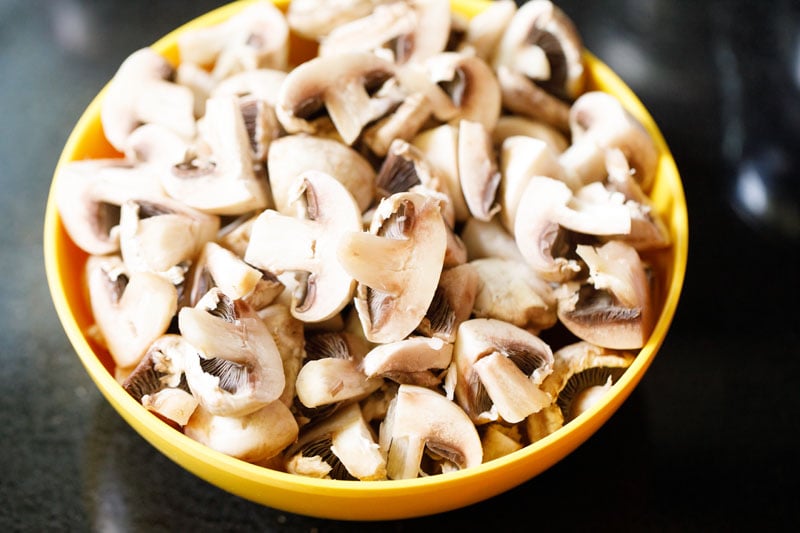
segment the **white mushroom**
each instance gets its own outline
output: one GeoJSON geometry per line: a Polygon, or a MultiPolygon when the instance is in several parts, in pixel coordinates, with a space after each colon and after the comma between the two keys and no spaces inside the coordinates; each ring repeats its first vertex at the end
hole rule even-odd
{"type": "Polygon", "coordinates": [[[412,336],[405,339],[377,346],[369,351],[364,357],[362,365],[365,375],[372,377],[381,377],[398,382],[430,387],[437,385],[441,380],[440,375],[442,370],[448,367],[452,359],[453,345],[441,339],[417,336],[412,336]]]}

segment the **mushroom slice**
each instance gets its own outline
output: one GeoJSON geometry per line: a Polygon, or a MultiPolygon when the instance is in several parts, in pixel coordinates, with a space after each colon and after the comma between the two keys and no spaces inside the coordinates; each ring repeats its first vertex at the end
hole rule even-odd
{"type": "Polygon", "coordinates": [[[458,157],[459,179],[464,198],[472,216],[480,220],[488,221],[501,209],[495,200],[501,178],[489,133],[481,123],[462,119],[459,124],[458,143],[458,157]]]}
{"type": "Polygon", "coordinates": [[[192,150],[192,142],[188,141],[164,125],[155,123],[147,123],[136,128],[128,137],[125,144],[125,156],[127,160],[135,163],[145,163],[154,167],[170,167],[184,160],[188,151],[192,150]]]}
{"type": "Polygon", "coordinates": [[[213,288],[193,307],[183,307],[178,314],[179,330],[185,339],[200,351],[194,357],[188,358],[185,371],[188,385],[203,407],[214,415],[238,417],[255,412],[279,397],[286,385],[281,356],[269,330],[259,316],[243,300],[232,300],[217,288],[213,288]]]}
{"type": "MultiPolygon", "coordinates": [[[[531,177],[536,176],[545,176],[564,181],[564,172],[558,161],[558,156],[552,150],[546,142],[532,137],[514,135],[506,138],[503,142],[500,153],[500,166],[502,178],[499,185],[497,194],[500,207],[500,219],[507,230],[513,231],[519,201],[531,177]]],[[[576,189],[581,184],[575,184],[576,189]]],[[[573,184],[567,184],[572,188],[573,184]]]]}
{"type": "Polygon", "coordinates": [[[563,181],[543,176],[533,176],[527,184],[520,200],[514,225],[514,235],[521,254],[538,275],[549,281],[561,282],[573,278],[581,269],[578,259],[569,256],[575,234],[590,236],[625,234],[630,232],[631,222],[630,210],[623,204],[624,197],[611,195],[598,183],[598,187],[584,188],[575,195],[563,181]]]}
{"type": "Polygon", "coordinates": [[[149,410],[181,426],[185,425],[199,403],[191,393],[184,377],[185,358],[195,349],[179,335],[167,334],[155,339],[139,363],[122,384],[123,388],[134,398],[149,410]]]}
{"type": "Polygon", "coordinates": [[[109,143],[120,152],[125,152],[127,138],[136,128],[145,123],[157,123],[167,127],[186,139],[192,139],[196,132],[194,112],[194,96],[189,88],[169,81],[174,71],[169,62],[152,49],[148,47],[137,50],[124,60],[113,77],[105,93],[101,107],[101,122],[105,136],[109,143]]]}
{"type": "Polygon", "coordinates": [[[493,257],[474,260],[469,263],[478,275],[477,291],[473,307],[473,315],[477,318],[493,318],[514,324],[518,327],[540,331],[552,327],[557,321],[556,313],[557,309],[556,300],[553,290],[549,283],[539,277],[523,262],[493,257]]]}
{"type": "Polygon", "coordinates": [[[221,96],[235,96],[240,97],[250,96],[264,102],[273,109],[277,103],[280,89],[287,75],[286,71],[269,68],[260,68],[253,70],[248,70],[233,74],[218,82],[210,93],[210,97],[221,96]]]}
{"type": "Polygon", "coordinates": [[[525,261],[519,250],[514,237],[501,223],[499,217],[488,221],[482,221],[470,216],[462,226],[461,237],[467,250],[468,261],[488,257],[494,257],[518,261],[525,261]]]}
{"type": "Polygon", "coordinates": [[[357,139],[365,125],[384,116],[398,105],[405,98],[405,94],[397,94],[391,91],[387,95],[380,90],[395,74],[395,65],[370,53],[349,53],[334,56],[316,57],[298,66],[290,72],[281,88],[276,109],[279,120],[288,133],[313,133],[318,129],[313,122],[326,111],[344,142],[350,145],[357,139]]]}
{"type": "Polygon", "coordinates": [[[585,84],[585,71],[582,58],[583,44],[580,36],[571,19],[557,6],[549,0],[532,0],[519,8],[510,21],[496,50],[493,66],[497,69],[502,66],[525,76],[531,85],[535,84],[554,96],[562,100],[572,100],[582,92],[585,84]]]}
{"type": "Polygon", "coordinates": [[[410,141],[422,128],[429,119],[433,111],[432,103],[424,93],[416,92],[408,95],[390,115],[379,120],[373,125],[368,125],[363,134],[363,141],[376,156],[384,157],[391,148],[391,143],[396,140],[410,141]]]}
{"type": "Polygon", "coordinates": [[[201,124],[201,135],[210,149],[210,156],[188,153],[185,160],[173,166],[171,171],[163,174],[162,183],[169,195],[196,209],[213,214],[238,215],[268,206],[266,183],[254,173],[250,139],[238,100],[231,96],[210,97],[206,103],[206,113],[201,124]]]}
{"type": "Polygon", "coordinates": [[[183,281],[184,265],[194,260],[206,244],[214,239],[219,228],[219,217],[202,213],[168,197],[157,201],[143,200],[129,200],[122,204],[120,214],[120,246],[122,257],[129,269],[134,272],[151,272],[164,275],[176,285],[183,281]]]}
{"type": "Polygon", "coordinates": [[[542,380],[552,372],[553,355],[549,346],[537,336],[512,324],[494,319],[475,318],[464,322],[459,327],[454,348],[454,361],[457,373],[455,399],[474,422],[480,424],[496,420],[500,417],[507,422],[516,423],[552,403],[552,397],[541,389],[542,380]]]}
{"type": "Polygon", "coordinates": [[[453,347],[451,343],[446,342],[441,339],[417,336],[413,336],[402,340],[377,346],[368,352],[364,357],[362,366],[366,375],[372,377],[381,377],[402,383],[431,387],[438,385],[441,379],[437,372],[447,368],[452,360],[453,347]]]}
{"type": "Polygon", "coordinates": [[[206,66],[214,65],[211,71],[214,78],[220,80],[242,71],[269,68],[284,70],[288,65],[288,44],[289,28],[284,14],[271,2],[258,2],[249,6],[222,23],[181,33],[177,40],[181,61],[206,66]]]}
{"type": "MultiPolygon", "coordinates": [[[[606,349],[585,341],[579,341],[557,350],[554,354],[553,372],[541,385],[554,397],[564,423],[568,422],[592,406],[616,382],[636,358],[633,354],[616,350],[606,349]]],[[[557,415],[552,415],[551,420],[557,421],[557,415]]]]}
{"type": "Polygon", "coordinates": [[[286,470],[294,474],[331,479],[368,481],[386,479],[386,462],[372,431],[364,419],[358,404],[351,404],[318,423],[304,427],[296,443],[286,450],[286,470]]]}
{"type": "MultiPolygon", "coordinates": [[[[549,406],[544,408],[538,412],[528,416],[525,421],[525,429],[528,440],[531,444],[549,435],[564,426],[564,416],[557,402],[555,402],[549,406]]],[[[548,382],[547,378],[542,386],[545,387],[548,382]]],[[[557,392],[553,392],[553,396],[557,395],[557,392]]]]}
{"type": "Polygon", "coordinates": [[[337,248],[349,232],[361,230],[360,213],[353,197],[340,182],[330,175],[316,171],[308,171],[298,176],[289,190],[289,201],[297,206],[298,216],[294,217],[281,214],[272,210],[265,210],[254,223],[245,258],[247,262],[257,267],[279,274],[288,270],[309,273],[301,286],[302,294],[296,294],[292,306],[292,315],[305,322],[320,322],[330,318],[342,310],[351,299],[355,283],[351,276],[336,258],[337,248]]]}
{"type": "Polygon", "coordinates": [[[570,143],[567,139],[566,135],[552,126],[540,120],[536,120],[521,116],[515,115],[502,115],[498,120],[497,124],[492,132],[493,142],[495,146],[502,146],[504,141],[509,137],[514,136],[520,136],[531,137],[545,142],[555,154],[560,154],[566,150],[570,143]]]}
{"type": "Polygon", "coordinates": [[[603,180],[606,176],[606,149],[617,148],[621,150],[634,171],[634,177],[644,192],[648,192],[655,176],[659,157],[657,148],[653,139],[644,127],[625,109],[617,98],[610,94],[599,91],[590,91],[580,96],[571,106],[569,116],[572,144],[560,157],[560,162],[567,172],[574,175],[573,179],[586,183],[603,180]]]}
{"type": "Polygon", "coordinates": [[[482,11],[470,19],[467,25],[463,43],[459,50],[470,48],[476,56],[490,63],[495,54],[497,46],[505,32],[507,27],[517,10],[517,4],[512,0],[497,0],[492,2],[482,11]]]}
{"type": "Polygon", "coordinates": [[[459,143],[458,138],[459,128],[450,124],[444,124],[424,131],[413,138],[411,144],[420,150],[435,173],[442,179],[447,193],[452,204],[456,222],[462,222],[470,216],[469,211],[462,192],[459,177],[459,143]]]}
{"type": "Polygon", "coordinates": [[[577,252],[589,268],[589,279],[585,282],[574,281],[565,284],[558,290],[558,318],[569,330],[581,339],[603,347],[617,349],[639,349],[647,342],[652,326],[652,309],[649,283],[645,268],[636,250],[626,243],[619,241],[610,241],[599,247],[578,244],[577,252]]]}
{"type": "Polygon", "coordinates": [[[294,403],[296,379],[306,355],[303,323],[292,316],[289,307],[281,304],[273,304],[258,310],[258,315],[263,321],[272,335],[281,357],[286,384],[279,399],[290,408],[294,403]]]}
{"type": "Polygon", "coordinates": [[[76,245],[89,254],[101,255],[119,252],[120,205],[132,198],[165,198],[156,173],[148,166],[134,164],[122,159],[95,159],[89,160],[73,161],[61,166],[55,179],[55,201],[65,230],[76,245]]]}
{"type": "Polygon", "coordinates": [[[424,471],[424,453],[435,454],[440,470],[464,469],[481,464],[483,451],[477,430],[465,412],[455,403],[444,396],[430,389],[414,385],[400,384],[396,395],[390,403],[386,417],[380,427],[379,443],[387,458],[387,478],[392,479],[408,479],[437,472],[424,471]]]}
{"type": "Polygon", "coordinates": [[[470,317],[479,288],[479,276],[477,271],[469,262],[452,267],[443,269],[436,292],[429,308],[417,329],[423,335],[439,338],[450,343],[454,342],[458,326],[470,317]]]}
{"type": "Polygon", "coordinates": [[[517,115],[546,123],[560,131],[569,132],[569,122],[570,108],[569,104],[553,96],[532,82],[522,74],[504,65],[500,65],[496,70],[498,80],[501,90],[503,107],[517,115]]]}
{"type": "Polygon", "coordinates": [[[341,0],[334,2],[327,0],[293,0],[288,6],[287,17],[290,28],[299,35],[314,40],[320,40],[335,28],[368,15],[372,12],[374,8],[386,0],[341,0]]]}
{"type": "Polygon", "coordinates": [[[396,193],[380,202],[371,225],[370,232],[351,232],[344,235],[337,251],[339,261],[347,272],[358,281],[355,304],[366,338],[373,342],[384,343],[403,339],[415,330],[426,313],[434,296],[443,265],[447,242],[447,228],[442,216],[439,201],[418,193],[396,193]]]}
{"type": "Polygon", "coordinates": [[[92,312],[103,339],[116,365],[124,369],[136,366],[154,341],[166,332],[177,309],[177,291],[174,285],[161,276],[147,272],[128,272],[120,256],[90,256],[86,264],[86,275],[92,312]]]}
{"type": "Polygon", "coordinates": [[[241,416],[231,416],[215,415],[201,405],[196,410],[183,429],[186,435],[216,451],[252,463],[261,463],[276,456],[296,440],[298,433],[298,426],[290,410],[281,402],[276,400],[268,403],[255,411],[241,416]]]}
{"type": "Polygon", "coordinates": [[[492,422],[482,427],[482,432],[481,439],[483,450],[484,462],[513,453],[523,447],[522,440],[517,425],[509,427],[497,422],[492,422]]]}
{"type": "Polygon", "coordinates": [[[365,211],[373,201],[375,194],[375,182],[376,172],[367,160],[352,148],[338,141],[304,134],[297,134],[282,137],[273,141],[270,145],[267,161],[269,180],[276,211],[289,215],[292,211],[289,200],[289,187],[297,176],[308,170],[314,170],[326,173],[339,180],[351,194],[357,203],[360,212],[365,211]]]}

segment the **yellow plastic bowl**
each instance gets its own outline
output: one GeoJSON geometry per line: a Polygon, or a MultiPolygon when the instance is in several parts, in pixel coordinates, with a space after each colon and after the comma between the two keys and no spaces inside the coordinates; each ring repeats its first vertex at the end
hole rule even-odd
{"type": "MultiPolygon", "coordinates": [[[[258,503],[290,512],[333,519],[356,520],[376,520],[406,518],[447,511],[472,504],[504,492],[536,476],[569,454],[598,430],[628,397],[648,369],[664,339],[674,315],[684,281],[688,246],[688,227],[685,197],[676,165],[662,136],[652,118],[632,91],[604,64],[587,52],[589,88],[610,92],[650,131],[660,151],[659,169],[652,192],[656,209],[668,226],[673,243],[672,248],[653,257],[659,272],[657,295],[662,307],[651,337],[628,370],[598,403],[561,429],[541,440],[518,451],[467,470],[410,480],[368,482],[313,479],[267,469],[225,455],[202,445],[162,422],[126,393],[113,376],[113,366],[107,353],[92,342],[85,332],[93,322],[83,281],[83,272],[87,256],[68,237],[57,212],[52,185],[47,203],[44,230],[44,252],[47,278],[55,308],[70,341],[91,378],[108,401],[133,428],[166,456],[196,475],[229,492],[258,503]]],[[[100,121],[101,91],[84,112],[68,139],[58,163],[59,167],[72,160],[119,156],[104,139],[100,121]]],[[[236,2],[203,15],[169,34],[154,44],[154,48],[175,63],[178,58],[176,39],[181,32],[218,23],[242,9],[248,2],[236,2]]],[[[471,17],[489,3],[482,0],[453,1],[454,10],[471,17]]],[[[292,41],[292,58],[295,62],[312,53],[313,48],[292,41]]],[[[284,9],[288,2],[278,0],[277,4],[284,9]]]]}

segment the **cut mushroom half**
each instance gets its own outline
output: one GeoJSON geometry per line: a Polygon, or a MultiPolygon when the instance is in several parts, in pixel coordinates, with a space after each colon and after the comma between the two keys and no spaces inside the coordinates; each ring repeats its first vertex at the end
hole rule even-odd
{"type": "Polygon", "coordinates": [[[372,342],[383,343],[403,339],[413,332],[425,315],[434,296],[443,266],[447,243],[447,227],[442,216],[439,202],[428,196],[409,192],[395,194],[383,200],[378,206],[369,232],[351,232],[344,235],[336,253],[345,270],[358,281],[355,304],[366,338],[372,342]]]}
{"type": "Polygon", "coordinates": [[[368,352],[364,357],[362,365],[365,375],[372,377],[380,377],[397,382],[428,387],[435,387],[440,383],[442,371],[450,365],[452,359],[453,345],[438,338],[432,338],[417,336],[412,336],[402,340],[377,346],[368,352]]]}
{"type": "Polygon", "coordinates": [[[501,419],[510,423],[515,423],[551,404],[553,398],[540,388],[542,381],[552,372],[553,354],[550,346],[537,336],[512,324],[494,319],[475,318],[464,322],[460,325],[454,347],[454,362],[457,374],[455,398],[458,403],[477,425],[501,419]]]}
{"type": "Polygon", "coordinates": [[[194,356],[187,359],[185,372],[188,385],[203,407],[213,415],[236,417],[253,413],[279,398],[285,386],[285,377],[280,354],[270,332],[259,316],[243,300],[232,300],[217,288],[213,288],[193,307],[183,307],[178,314],[178,324],[181,335],[199,351],[194,356]]]}
{"type": "Polygon", "coordinates": [[[120,152],[124,152],[129,135],[139,126],[146,123],[157,123],[167,127],[185,139],[190,140],[194,137],[196,130],[194,111],[194,95],[189,88],[170,81],[175,71],[170,63],[151,48],[138,49],[124,60],[110,82],[103,98],[100,114],[104,134],[109,143],[120,152]]]}
{"type": "Polygon", "coordinates": [[[480,278],[476,269],[469,262],[452,267],[443,269],[436,292],[427,312],[416,330],[424,335],[439,338],[450,343],[454,342],[458,326],[471,316],[479,288],[480,278]]]}
{"type": "Polygon", "coordinates": [[[501,177],[489,132],[481,123],[462,119],[459,124],[458,141],[458,167],[461,190],[471,215],[479,220],[490,221],[500,209],[500,205],[496,201],[497,191],[501,181],[501,177]]]}
{"type": "Polygon", "coordinates": [[[297,209],[297,217],[284,215],[272,210],[265,210],[254,223],[244,260],[252,265],[279,274],[286,271],[296,271],[307,274],[300,288],[302,294],[296,294],[292,306],[292,315],[305,322],[321,322],[337,314],[350,302],[355,284],[354,279],[337,259],[337,251],[340,244],[350,232],[361,231],[360,212],[353,197],[341,183],[330,175],[316,171],[308,171],[298,176],[289,190],[289,200],[297,209]]]}
{"type": "Polygon", "coordinates": [[[493,143],[497,147],[502,147],[504,141],[508,138],[514,136],[518,136],[531,137],[545,142],[555,154],[560,154],[567,149],[570,143],[565,134],[552,126],[540,120],[531,119],[523,116],[513,115],[502,115],[498,120],[497,124],[492,132],[493,143]]]}
{"type": "Polygon", "coordinates": [[[254,172],[250,138],[238,99],[232,96],[210,97],[206,103],[206,113],[200,125],[200,134],[211,153],[188,153],[185,160],[173,166],[170,171],[162,174],[162,184],[169,195],[191,207],[208,213],[226,215],[239,215],[268,206],[267,183],[254,172]]]}
{"type": "Polygon", "coordinates": [[[86,264],[86,273],[91,309],[102,337],[117,367],[124,369],[136,366],[154,341],[166,332],[177,309],[177,290],[173,284],[161,276],[147,272],[129,273],[120,256],[90,256],[86,264]]]}
{"type": "Polygon", "coordinates": [[[276,109],[279,120],[288,133],[316,133],[315,120],[327,113],[345,144],[352,145],[359,136],[365,125],[384,116],[402,102],[406,93],[391,90],[381,91],[385,84],[395,77],[395,65],[370,53],[349,53],[328,57],[316,57],[298,66],[289,73],[281,88],[276,109]]]}
{"type": "Polygon", "coordinates": [[[285,451],[286,469],[289,473],[325,479],[354,480],[368,481],[386,479],[386,461],[370,427],[364,419],[358,404],[351,404],[319,422],[305,427],[296,442],[285,451]]]}
{"type": "Polygon", "coordinates": [[[390,404],[386,417],[380,427],[379,443],[387,458],[387,478],[392,479],[410,479],[425,475],[464,469],[480,465],[483,457],[481,442],[476,428],[464,411],[455,403],[443,395],[424,387],[402,384],[390,404]],[[434,471],[428,464],[433,463],[434,471]]]}
{"type": "MultiPolygon", "coordinates": [[[[596,403],[622,375],[636,358],[632,353],[603,348],[586,341],[579,341],[561,348],[554,353],[553,373],[541,385],[554,397],[564,423],[569,422],[596,403]]],[[[552,413],[550,426],[556,425],[557,416],[552,413]]]]}
{"type": "Polygon", "coordinates": [[[581,339],[599,346],[616,349],[639,349],[646,343],[652,327],[653,311],[651,302],[649,281],[645,267],[635,249],[622,241],[610,241],[600,246],[578,245],[576,250],[589,269],[589,277],[585,282],[573,281],[564,284],[558,291],[558,315],[561,322],[574,334],[581,339]]]}
{"type": "Polygon", "coordinates": [[[634,177],[644,192],[649,192],[656,173],[659,157],[658,150],[653,139],[649,133],[635,117],[626,110],[615,96],[601,91],[591,91],[581,95],[570,107],[569,117],[572,145],[560,155],[560,162],[567,172],[572,174],[574,179],[586,184],[606,178],[606,150],[614,148],[621,150],[632,168],[634,177]]]}
{"type": "Polygon", "coordinates": [[[466,33],[459,50],[467,49],[472,51],[476,56],[491,64],[492,59],[495,55],[498,44],[517,10],[517,4],[512,0],[497,0],[492,2],[483,10],[470,19],[466,27],[466,33]]]}

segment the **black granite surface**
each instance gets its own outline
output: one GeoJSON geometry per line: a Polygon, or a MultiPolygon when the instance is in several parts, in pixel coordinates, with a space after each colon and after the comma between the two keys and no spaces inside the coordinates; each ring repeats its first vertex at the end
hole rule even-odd
{"type": "Polygon", "coordinates": [[[300,516],[256,505],[228,494],[187,473],[159,453],[128,427],[97,391],[70,346],[53,309],[44,277],[41,236],[45,201],[56,160],[75,120],[127,54],[219,3],[208,1],[2,0],[0,8],[0,262],[0,531],[405,531],[429,529],[579,531],[730,531],[799,530],[797,431],[800,414],[800,345],[798,305],[800,224],[800,7],[796,1],[574,0],[558,2],[578,24],[587,46],[626,80],[651,111],[669,143],[683,177],[690,217],[690,256],[685,288],[671,331],[644,380],[610,422],[577,451],[540,476],[500,496],[457,511],[412,520],[371,523],[338,522],[300,516]]]}

